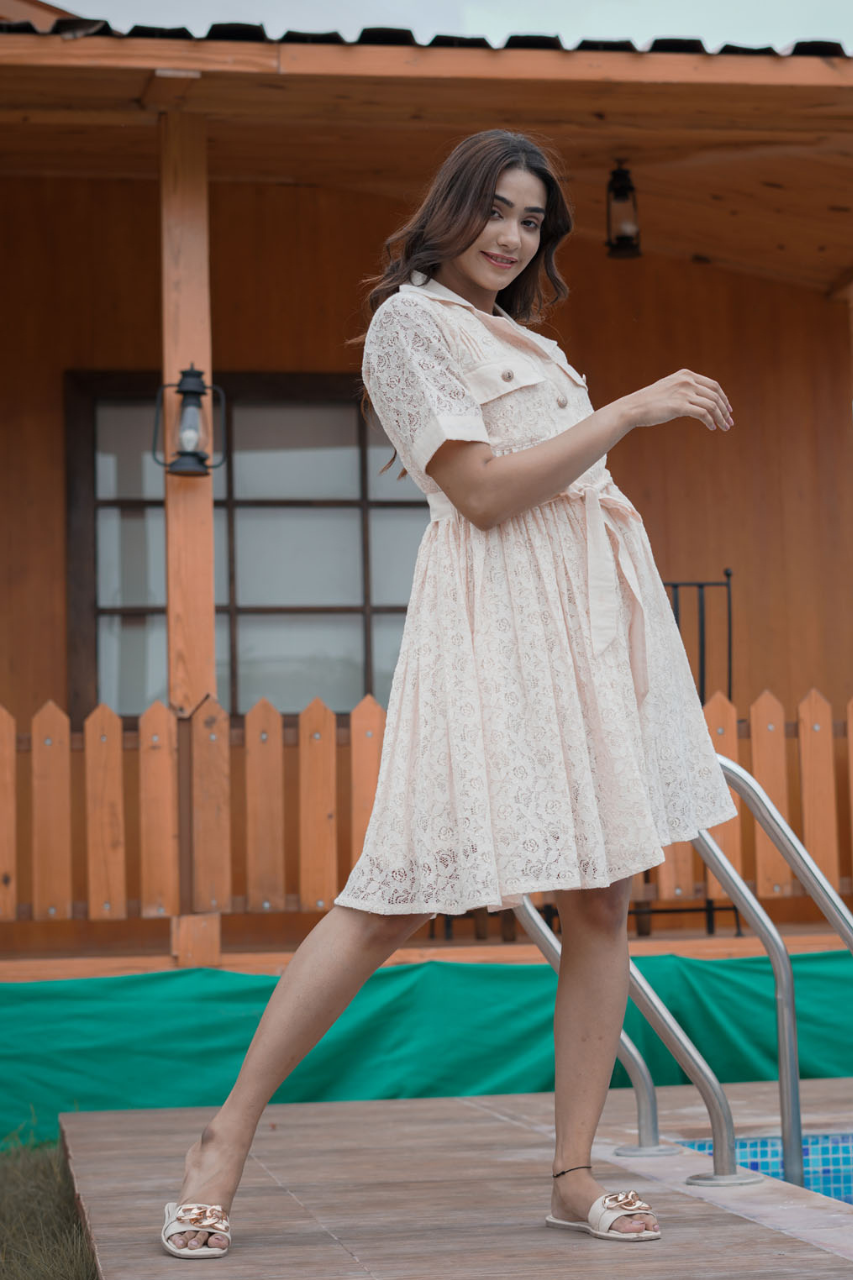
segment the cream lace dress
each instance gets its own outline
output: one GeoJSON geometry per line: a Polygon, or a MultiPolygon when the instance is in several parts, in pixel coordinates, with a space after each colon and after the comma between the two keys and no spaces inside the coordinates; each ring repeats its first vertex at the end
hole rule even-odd
{"type": "Polygon", "coordinates": [[[484,532],[463,517],[424,469],[446,439],[483,441],[498,455],[524,449],[572,427],[593,412],[585,384],[556,343],[514,322],[505,312],[492,317],[420,273],[377,309],[365,340],[363,374],[374,408],[411,477],[429,500],[431,519],[419,547],[400,651],[390,690],[376,795],[362,851],[335,903],[380,913],[459,913],[485,905],[491,912],[512,906],[527,892],[604,886],[664,861],[663,846],[736,816],[737,812],[715,754],[680,634],[639,513],[612,480],[603,456],[566,490],[484,532]]]}

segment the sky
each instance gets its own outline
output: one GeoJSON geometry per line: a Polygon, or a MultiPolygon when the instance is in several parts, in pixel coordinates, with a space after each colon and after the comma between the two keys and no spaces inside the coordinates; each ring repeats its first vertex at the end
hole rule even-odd
{"type": "Polygon", "coordinates": [[[127,32],[134,24],[187,27],[194,35],[203,36],[213,22],[241,22],[262,24],[270,38],[279,38],[288,29],[304,31],[339,31],[348,41],[356,38],[363,27],[385,26],[410,28],[420,43],[427,43],[435,34],[482,35],[498,47],[512,33],[559,35],[566,46],[572,47],[582,39],[630,39],[641,48],[657,37],[691,37],[701,39],[710,53],[726,43],[773,47],[780,51],[797,40],[825,39],[840,42],[853,57],[853,2],[847,0],[716,0],[712,5],[705,0],[591,0],[571,4],[564,0],[529,0],[524,6],[516,0],[327,0],[313,0],[310,6],[273,0],[68,0],[68,10],[89,17],[105,18],[117,31],[127,32]]]}

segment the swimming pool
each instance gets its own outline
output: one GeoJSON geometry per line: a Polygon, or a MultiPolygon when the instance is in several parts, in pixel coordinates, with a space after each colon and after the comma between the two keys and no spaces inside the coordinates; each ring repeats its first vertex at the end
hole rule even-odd
{"type": "MultiPolygon", "coordinates": [[[[803,1135],[804,1187],[822,1194],[853,1204],[853,1132],[803,1135]]],[[[782,1179],[782,1145],[780,1137],[736,1138],[736,1164],[776,1178],[782,1179]]],[[[713,1139],[682,1140],[679,1144],[709,1154],[713,1149],[713,1139]]]]}

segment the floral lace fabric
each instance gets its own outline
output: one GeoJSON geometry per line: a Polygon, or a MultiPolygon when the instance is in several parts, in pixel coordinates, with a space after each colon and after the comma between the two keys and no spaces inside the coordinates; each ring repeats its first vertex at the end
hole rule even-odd
{"type": "Polygon", "coordinates": [[[335,903],[381,913],[461,913],[479,906],[494,911],[517,905],[525,892],[604,886],[663,862],[664,847],[738,815],[716,756],[681,638],[640,516],[612,480],[603,456],[569,489],[483,532],[455,510],[423,469],[444,439],[479,440],[499,454],[523,449],[569,428],[593,412],[584,381],[557,346],[504,316],[486,316],[433,282],[425,289],[408,285],[377,310],[366,338],[363,375],[374,407],[405,468],[430,500],[433,516],[419,547],[399,657],[392,679],[376,794],[361,854],[335,903]],[[588,489],[601,497],[602,536],[611,587],[590,581],[588,489]],[[592,624],[603,588],[612,625],[603,645],[592,624]],[[638,688],[637,633],[642,632],[643,688],[638,688]]]}

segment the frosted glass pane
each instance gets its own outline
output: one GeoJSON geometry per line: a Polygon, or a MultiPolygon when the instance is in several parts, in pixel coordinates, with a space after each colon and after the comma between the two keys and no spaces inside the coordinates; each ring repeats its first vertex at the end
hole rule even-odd
{"type": "MultiPolygon", "coordinates": [[[[164,468],[154,461],[151,451],[154,423],[155,403],[150,402],[118,402],[100,401],[96,406],[96,496],[101,499],[118,498],[143,498],[162,499],[164,495],[164,468]]],[[[213,491],[216,498],[226,497],[225,464],[213,472],[213,491]]],[[[163,458],[163,424],[161,419],[158,446],[158,457],[163,458]]],[[[218,409],[215,427],[217,448],[221,445],[218,409]]],[[[218,461],[221,454],[216,452],[212,461],[218,461]]]]}
{"type": "Polygon", "coordinates": [[[120,715],[139,715],[156,699],[168,702],[166,620],[164,614],[146,617],[100,616],[98,626],[98,698],[120,715]]]}
{"type": "MultiPolygon", "coordinates": [[[[152,508],[135,511],[101,508],[97,513],[97,558],[98,604],[102,607],[114,607],[124,605],[166,604],[165,516],[162,509],[152,508]]],[[[217,604],[228,604],[228,564],[227,515],[223,508],[214,511],[214,562],[215,600],[217,604]]]]}
{"type": "MultiPolygon", "coordinates": [[[[120,715],[139,715],[156,699],[168,702],[167,641],[167,627],[165,614],[146,617],[101,616],[98,622],[98,697],[120,715]]],[[[226,710],[230,710],[229,628],[227,615],[218,615],[215,622],[215,636],[217,699],[226,710]]]]}
{"type": "Polygon", "coordinates": [[[227,511],[223,508],[216,508],[214,512],[214,578],[215,604],[228,604],[229,598],[228,532],[227,519],[227,511]]]}
{"type": "Polygon", "coordinates": [[[384,431],[375,419],[367,425],[367,470],[368,482],[367,489],[369,500],[408,500],[418,498],[425,501],[425,495],[414,482],[408,472],[400,481],[396,478],[404,464],[398,454],[394,456],[394,448],[384,431]],[[393,461],[387,471],[380,475],[381,468],[393,457],[393,461]]]}
{"type": "Polygon", "coordinates": [[[406,615],[402,614],[373,615],[373,644],[374,696],[379,703],[387,709],[393,675],[397,663],[406,615]]]}
{"type": "Polygon", "coordinates": [[[412,509],[385,508],[370,510],[370,541],[371,599],[374,604],[407,604],[411,593],[414,567],[420,542],[430,521],[428,509],[419,507],[412,509]]]}
{"type": "Polygon", "coordinates": [[[359,509],[262,509],[238,509],[235,514],[237,599],[240,605],[348,605],[363,603],[361,517],[359,509]]]}
{"type": "Polygon", "coordinates": [[[354,402],[338,403],[298,403],[267,405],[236,405],[233,410],[234,490],[236,498],[358,498],[360,493],[358,434],[358,410],[354,402]]]}
{"type": "MultiPolygon", "coordinates": [[[[226,478],[227,462],[212,470],[212,490],[214,499],[225,499],[227,495],[227,482],[226,478]]],[[[211,461],[218,462],[221,455],[216,453],[211,461]]]]}
{"type": "Polygon", "coordinates": [[[96,497],[101,498],[162,498],[164,494],[163,469],[155,463],[151,455],[151,448],[154,420],[154,401],[114,403],[103,401],[96,404],[96,497]]]}
{"type": "MultiPolygon", "coordinates": [[[[96,406],[96,496],[101,499],[120,498],[141,498],[162,499],[164,495],[164,468],[154,461],[151,453],[155,406],[152,402],[118,402],[100,401],[96,406]]],[[[226,497],[225,464],[213,472],[213,494],[218,498],[226,497]]],[[[158,442],[158,457],[163,458],[162,419],[158,442]]],[[[217,434],[216,445],[220,445],[217,415],[216,428],[217,434]]],[[[212,460],[217,462],[221,454],[216,454],[212,460]]]]}
{"type": "Polygon", "coordinates": [[[97,511],[96,557],[97,561],[97,596],[100,607],[135,605],[166,604],[165,545],[165,516],[162,508],[150,508],[132,511],[103,508],[97,511]]]}
{"type": "Polygon", "coordinates": [[[315,697],[319,697],[334,711],[349,711],[361,700],[364,690],[363,620],[359,615],[319,615],[257,616],[243,615],[238,618],[239,708],[245,714],[261,696],[267,698],[282,712],[299,712],[315,697]]]}

